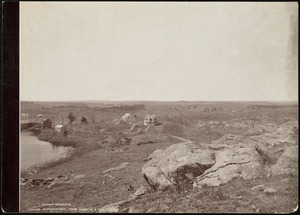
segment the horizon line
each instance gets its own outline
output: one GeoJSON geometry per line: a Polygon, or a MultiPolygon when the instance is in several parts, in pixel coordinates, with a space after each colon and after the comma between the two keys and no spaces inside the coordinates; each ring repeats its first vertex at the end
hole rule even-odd
{"type": "Polygon", "coordinates": [[[298,100],[101,100],[93,99],[89,99],[87,100],[18,100],[21,102],[298,102],[298,100]]]}

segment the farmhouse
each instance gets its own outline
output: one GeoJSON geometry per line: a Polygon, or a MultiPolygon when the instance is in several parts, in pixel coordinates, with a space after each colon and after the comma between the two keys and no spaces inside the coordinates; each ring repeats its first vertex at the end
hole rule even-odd
{"type": "Polygon", "coordinates": [[[136,116],[129,113],[126,113],[125,115],[121,117],[121,121],[122,120],[126,122],[135,122],[137,117],[136,116]]]}
{"type": "Polygon", "coordinates": [[[157,120],[156,115],[146,115],[144,119],[144,125],[156,125],[157,124],[157,120]]]}
{"type": "Polygon", "coordinates": [[[42,114],[38,114],[37,117],[38,118],[42,118],[44,116],[42,114]]]}
{"type": "Polygon", "coordinates": [[[43,129],[52,129],[53,127],[53,122],[49,119],[43,119],[42,123],[43,127],[43,129]]]}
{"type": "Polygon", "coordinates": [[[22,119],[28,119],[30,117],[28,113],[22,113],[21,116],[22,119]]]}
{"type": "Polygon", "coordinates": [[[55,128],[55,132],[60,133],[61,133],[65,132],[66,129],[64,125],[56,125],[55,128]]]}

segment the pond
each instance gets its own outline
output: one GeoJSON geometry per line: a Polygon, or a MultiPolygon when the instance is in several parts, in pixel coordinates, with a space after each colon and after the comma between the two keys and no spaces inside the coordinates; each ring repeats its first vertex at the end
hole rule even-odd
{"type": "Polygon", "coordinates": [[[52,144],[48,142],[39,140],[33,133],[29,132],[21,132],[20,151],[20,167],[21,171],[29,168],[36,165],[39,165],[48,161],[56,160],[67,156],[67,151],[71,148],[69,147],[55,146],[52,144]]]}

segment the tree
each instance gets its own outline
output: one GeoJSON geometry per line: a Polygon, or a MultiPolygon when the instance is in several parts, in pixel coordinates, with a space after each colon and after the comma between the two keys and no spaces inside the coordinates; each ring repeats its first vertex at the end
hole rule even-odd
{"type": "Polygon", "coordinates": [[[68,131],[66,129],[63,133],[63,134],[66,138],[68,135],[68,131]]]}
{"type": "Polygon", "coordinates": [[[87,124],[87,119],[84,117],[82,117],[81,122],[83,124],[87,124]]]}
{"type": "Polygon", "coordinates": [[[70,112],[68,116],[69,121],[70,119],[70,123],[71,125],[73,121],[74,122],[76,118],[72,112],[70,112]]]}

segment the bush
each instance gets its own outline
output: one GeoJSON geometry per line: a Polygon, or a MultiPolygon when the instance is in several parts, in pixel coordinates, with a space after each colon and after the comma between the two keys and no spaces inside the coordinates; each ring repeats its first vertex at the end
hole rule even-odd
{"type": "Polygon", "coordinates": [[[73,120],[74,122],[76,118],[72,112],[70,112],[68,116],[69,121],[70,119],[70,124],[72,124],[73,120]]]}
{"type": "Polygon", "coordinates": [[[155,142],[150,140],[148,141],[146,141],[137,143],[137,147],[138,146],[146,144],[154,144],[155,142]]]}
{"type": "Polygon", "coordinates": [[[83,124],[87,124],[87,119],[84,117],[82,117],[81,122],[83,124]]]}

